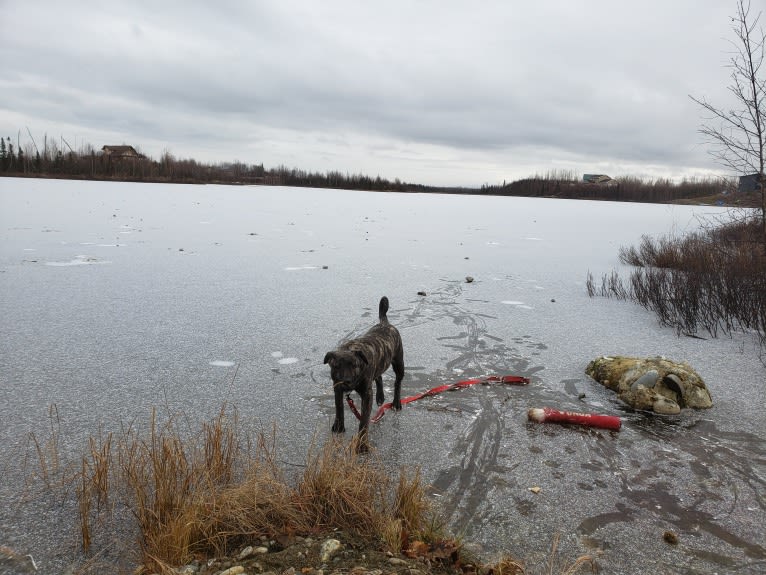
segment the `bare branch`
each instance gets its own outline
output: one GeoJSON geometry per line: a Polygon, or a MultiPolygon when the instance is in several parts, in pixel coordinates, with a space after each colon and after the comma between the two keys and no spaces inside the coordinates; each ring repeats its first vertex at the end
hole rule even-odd
{"type": "Polygon", "coordinates": [[[738,107],[728,110],[715,106],[703,98],[689,97],[708,114],[708,123],[702,125],[699,131],[711,144],[710,153],[720,164],[742,175],[755,172],[759,177],[761,196],[761,215],[764,245],[766,245],[766,179],[764,175],[764,160],[766,141],[766,81],[761,70],[766,60],[766,34],[760,24],[762,13],[751,15],[751,0],[738,0],[737,13],[732,19],[732,27],[736,40],[732,42],[735,48],[728,66],[731,70],[731,83],[728,87],[738,107]]]}

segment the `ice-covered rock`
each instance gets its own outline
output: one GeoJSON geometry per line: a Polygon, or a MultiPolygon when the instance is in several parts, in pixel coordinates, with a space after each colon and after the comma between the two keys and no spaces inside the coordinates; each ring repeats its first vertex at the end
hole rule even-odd
{"type": "Polygon", "coordinates": [[[704,409],[712,407],[712,398],[702,378],[688,364],[676,362],[663,357],[641,358],[618,356],[602,356],[590,362],[586,369],[586,373],[595,380],[616,392],[621,400],[636,409],[652,411],[661,414],[677,414],[684,408],[704,409]]]}

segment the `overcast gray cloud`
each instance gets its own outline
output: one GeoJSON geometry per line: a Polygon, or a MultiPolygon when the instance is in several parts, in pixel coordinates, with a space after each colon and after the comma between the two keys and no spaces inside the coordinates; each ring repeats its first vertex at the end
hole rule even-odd
{"type": "Polygon", "coordinates": [[[3,135],[26,139],[27,126],[34,136],[64,137],[70,144],[131,144],[157,159],[163,151],[208,162],[236,160],[273,167],[282,164],[308,170],[362,173],[428,184],[475,185],[511,180],[551,170],[678,177],[722,171],[710,159],[698,130],[703,113],[688,97],[689,93],[726,105],[732,15],[737,10],[733,0],[553,1],[431,0],[372,2],[349,0],[178,1],[115,3],[90,1],[0,0],[0,129],[3,135]]]}

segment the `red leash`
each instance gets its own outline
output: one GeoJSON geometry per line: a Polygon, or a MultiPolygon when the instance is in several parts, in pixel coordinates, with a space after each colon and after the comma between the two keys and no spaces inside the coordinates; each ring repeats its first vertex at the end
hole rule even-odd
{"type": "MultiPolygon", "coordinates": [[[[427,397],[434,396],[446,391],[461,389],[472,385],[479,384],[500,383],[514,385],[527,385],[531,381],[525,377],[509,375],[503,376],[493,376],[477,378],[462,381],[455,383],[438,386],[416,395],[401,399],[402,405],[427,397]]],[[[381,405],[375,415],[371,418],[371,422],[376,422],[382,418],[386,411],[392,408],[392,401],[381,405]]],[[[357,409],[350,394],[347,394],[346,400],[351,410],[358,419],[361,419],[361,415],[357,409]]]]}

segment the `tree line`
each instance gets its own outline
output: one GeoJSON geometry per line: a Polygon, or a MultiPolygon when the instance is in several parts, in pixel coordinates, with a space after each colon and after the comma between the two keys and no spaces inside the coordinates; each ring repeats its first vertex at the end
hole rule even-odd
{"type": "Polygon", "coordinates": [[[409,191],[410,186],[397,178],[393,181],[378,176],[372,177],[362,174],[350,174],[337,171],[315,172],[281,166],[267,170],[262,164],[249,164],[241,162],[204,163],[193,159],[176,158],[170,151],[164,151],[158,161],[137,151],[136,155],[116,157],[96,149],[90,144],[83,145],[77,150],[72,149],[63,137],[59,141],[46,137],[41,149],[34,140],[23,145],[14,145],[10,137],[0,137],[0,175],[9,176],[157,182],[193,183],[255,184],[369,190],[409,191]]]}
{"type": "Polygon", "coordinates": [[[11,176],[130,181],[142,182],[252,184],[381,191],[491,195],[647,202],[659,203],[710,198],[735,189],[734,182],[715,178],[687,180],[677,183],[667,179],[646,180],[634,177],[623,177],[600,184],[582,182],[573,171],[552,172],[498,185],[486,184],[477,188],[462,187],[428,186],[361,174],[351,174],[338,171],[314,172],[281,165],[267,170],[263,164],[246,164],[238,161],[212,164],[176,157],[166,149],[158,161],[141,153],[137,148],[131,156],[109,154],[86,143],[75,151],[62,136],[59,141],[46,136],[40,149],[35,141],[14,145],[10,137],[0,139],[0,175],[11,176]]]}
{"type": "Polygon", "coordinates": [[[620,177],[605,183],[594,184],[575,179],[571,173],[555,174],[542,175],[516,181],[498,186],[484,186],[480,189],[482,194],[530,197],[545,197],[565,199],[583,199],[659,203],[667,203],[685,200],[719,199],[737,190],[734,181],[720,178],[685,179],[677,183],[667,178],[645,179],[630,176],[620,177]]]}

